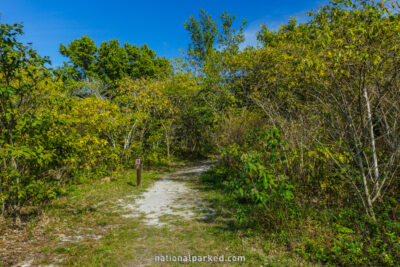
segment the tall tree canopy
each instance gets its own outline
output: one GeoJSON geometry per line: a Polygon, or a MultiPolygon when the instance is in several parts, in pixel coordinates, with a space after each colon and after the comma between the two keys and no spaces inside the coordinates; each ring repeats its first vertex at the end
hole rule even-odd
{"type": "Polygon", "coordinates": [[[166,58],[156,56],[156,52],[152,50],[145,44],[140,47],[126,43],[122,47],[117,39],[102,42],[98,48],[92,38],[83,35],[80,39],[76,39],[66,46],[62,44],[60,46],[60,53],[69,59],[68,65],[64,67],[64,71],[68,71],[74,80],[91,79],[100,79],[107,83],[113,84],[125,77],[137,78],[146,77],[151,78],[166,77],[172,72],[172,67],[170,63],[166,58]]]}

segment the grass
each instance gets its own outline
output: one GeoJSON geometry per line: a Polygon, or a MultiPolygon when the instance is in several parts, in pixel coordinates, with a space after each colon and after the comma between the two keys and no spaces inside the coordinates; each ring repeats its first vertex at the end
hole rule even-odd
{"type": "MultiPolygon", "coordinates": [[[[155,256],[175,255],[218,256],[243,256],[247,259],[245,263],[235,263],[241,266],[307,266],[310,265],[294,257],[272,241],[267,241],[262,235],[235,226],[234,220],[229,209],[229,198],[220,192],[201,184],[197,177],[187,182],[197,192],[197,196],[193,196],[187,201],[193,201],[207,209],[215,211],[211,216],[204,217],[199,215],[196,219],[188,221],[176,216],[164,216],[161,221],[169,223],[165,226],[159,227],[149,226],[144,224],[141,217],[132,217],[126,218],[121,216],[127,212],[117,206],[118,200],[131,201],[148,188],[162,174],[155,172],[147,172],[143,173],[141,189],[135,186],[135,171],[124,171],[113,176],[110,182],[73,186],[68,189],[66,194],[49,204],[43,213],[41,223],[31,227],[31,237],[29,246],[25,247],[25,253],[19,256],[25,255],[25,261],[34,257],[34,264],[58,264],[64,266],[137,266],[141,264],[156,266],[160,264],[153,261],[155,256]],[[203,199],[200,204],[199,199],[203,199]]],[[[197,266],[230,266],[236,264],[232,262],[218,263],[214,262],[191,262],[197,266]]],[[[165,262],[163,266],[180,266],[186,263],[165,262]]]]}

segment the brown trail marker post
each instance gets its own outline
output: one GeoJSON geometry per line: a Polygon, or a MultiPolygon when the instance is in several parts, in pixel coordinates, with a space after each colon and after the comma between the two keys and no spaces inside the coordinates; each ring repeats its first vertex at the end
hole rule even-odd
{"type": "Polygon", "coordinates": [[[136,162],[137,178],[137,185],[138,187],[141,186],[141,161],[139,157],[137,160],[136,158],[136,162]]]}

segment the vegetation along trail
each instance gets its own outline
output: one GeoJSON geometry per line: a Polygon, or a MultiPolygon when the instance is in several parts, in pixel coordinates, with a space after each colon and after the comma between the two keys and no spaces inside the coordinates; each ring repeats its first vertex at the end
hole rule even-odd
{"type": "MultiPolygon", "coordinates": [[[[278,28],[270,29],[264,23],[253,37],[257,39],[257,45],[250,46],[247,38],[254,21],[248,24],[244,14],[216,13],[202,9],[177,25],[186,30],[189,43],[179,58],[167,58],[149,46],[149,40],[131,39],[143,45],[130,43],[117,31],[98,36],[87,36],[83,28],[76,40],[63,38],[58,50],[66,62],[55,65],[22,36],[25,29],[22,23],[0,23],[0,266],[174,266],[178,265],[223,266],[400,266],[400,3],[395,0],[330,0],[306,13],[307,18],[299,20],[293,17],[278,28]],[[137,187],[135,164],[142,162],[142,185],[137,187]],[[103,41],[104,35],[114,38],[103,41]]],[[[246,7],[262,11],[262,1],[246,2],[246,7]]],[[[138,10],[134,0],[123,4],[125,10],[138,10]]],[[[160,36],[152,29],[146,29],[146,36],[160,36]]],[[[279,14],[267,3],[264,9],[279,14]]],[[[148,23],[136,23],[134,27],[146,27],[148,23]]],[[[152,21],[158,17],[153,14],[145,17],[152,21]]],[[[39,1],[30,1],[32,5],[40,5],[39,1]]],[[[227,9],[233,4],[225,0],[227,9]]],[[[136,38],[133,29],[128,34],[136,38]]]]}
{"type": "Polygon", "coordinates": [[[5,266],[62,266],[66,265],[79,266],[157,266],[161,264],[172,266],[181,263],[196,263],[202,266],[230,266],[234,264],[249,266],[270,262],[293,264],[295,260],[277,251],[274,255],[266,255],[261,239],[250,233],[236,228],[232,223],[234,219],[230,213],[225,199],[221,198],[221,194],[199,182],[199,177],[212,166],[209,162],[187,164],[176,168],[172,171],[160,173],[144,172],[143,187],[139,188],[133,185],[135,174],[129,171],[117,175],[91,186],[74,187],[64,196],[51,203],[38,221],[33,221],[30,227],[16,235],[12,232],[7,232],[4,236],[14,236],[14,239],[3,239],[0,255],[5,260],[5,266]]]}

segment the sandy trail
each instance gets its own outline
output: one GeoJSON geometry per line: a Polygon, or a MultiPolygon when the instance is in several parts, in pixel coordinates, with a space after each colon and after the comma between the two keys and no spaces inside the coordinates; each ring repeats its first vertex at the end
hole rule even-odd
{"type": "MultiPolygon", "coordinates": [[[[117,211],[126,213],[122,217],[138,217],[142,219],[144,223],[150,227],[173,226],[169,224],[171,217],[175,221],[193,220],[199,218],[206,218],[215,214],[214,210],[208,207],[201,198],[196,190],[189,187],[187,181],[192,178],[200,175],[211,167],[211,163],[203,163],[181,169],[177,171],[167,174],[158,180],[140,196],[136,195],[130,195],[123,199],[119,199],[117,203],[119,207],[117,211]]],[[[88,234],[80,233],[80,230],[86,230],[82,228],[73,235],[64,234],[60,235],[60,242],[73,243],[79,243],[85,240],[96,240],[101,239],[104,235],[94,234],[88,234]]],[[[14,266],[35,266],[33,256],[30,256],[14,266]]],[[[58,259],[54,258],[54,264],[44,266],[58,266],[63,260],[62,258],[58,259]]],[[[146,263],[141,266],[146,266],[150,263],[146,263]]]]}
{"type": "Polygon", "coordinates": [[[196,191],[190,188],[186,185],[185,180],[190,179],[191,177],[199,175],[209,169],[210,164],[203,164],[191,167],[187,167],[178,171],[169,174],[155,182],[152,187],[142,194],[141,198],[134,200],[132,195],[132,203],[129,201],[120,199],[119,201],[123,208],[130,212],[123,217],[133,217],[144,216],[144,222],[149,225],[154,226],[162,226],[168,224],[162,220],[162,218],[166,216],[176,216],[181,219],[188,220],[196,216],[198,209],[202,214],[202,216],[208,216],[214,212],[207,208],[208,212],[204,212],[204,208],[202,208],[198,199],[196,199],[196,191]]]}

